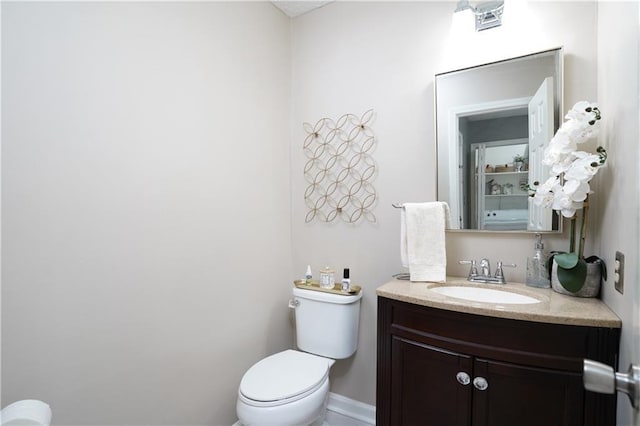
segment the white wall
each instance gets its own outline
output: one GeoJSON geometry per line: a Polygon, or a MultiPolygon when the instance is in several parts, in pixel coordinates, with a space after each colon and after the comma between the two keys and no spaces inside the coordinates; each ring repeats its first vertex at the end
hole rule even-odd
{"type": "MultiPolygon", "coordinates": [[[[624,253],[626,261],[624,295],[614,290],[612,270],[604,288],[603,299],[623,321],[619,366],[620,371],[626,371],[630,363],[640,364],[640,296],[638,263],[640,259],[639,243],[640,239],[640,176],[637,171],[640,160],[640,111],[639,107],[640,87],[640,68],[639,64],[640,44],[640,12],[638,2],[600,2],[598,6],[598,99],[602,113],[602,123],[601,143],[608,151],[608,164],[597,180],[596,194],[593,198],[597,212],[593,226],[594,240],[600,242],[598,251],[610,268],[614,263],[616,250],[624,253]]],[[[640,425],[640,416],[637,410],[633,410],[626,396],[622,395],[618,397],[618,425],[640,425]]]]}
{"type": "Polygon", "coordinates": [[[52,404],[55,424],[170,424],[232,424],[235,420],[236,390],[242,375],[256,359],[291,346],[290,317],[286,306],[291,286],[289,154],[290,20],[268,3],[2,3],[2,217],[3,221],[2,356],[2,405],[24,398],[39,398],[52,404]]]}
{"type": "Polygon", "coordinates": [[[330,264],[338,271],[350,266],[352,282],[363,285],[360,339],[358,350],[352,359],[337,362],[332,369],[332,391],[371,404],[375,404],[376,316],[376,287],[389,280],[393,273],[401,272],[399,260],[399,212],[391,207],[390,203],[435,198],[435,182],[429,182],[435,171],[435,155],[433,137],[432,65],[429,52],[435,40],[448,28],[442,18],[451,5],[418,3],[336,2],[293,20],[293,77],[292,152],[293,210],[293,265],[302,273],[307,262],[317,268],[330,264]],[[345,113],[361,114],[371,108],[375,109],[376,117],[372,125],[378,141],[373,156],[378,166],[378,174],[373,184],[379,196],[374,212],[378,222],[353,225],[342,223],[304,222],[306,212],[303,196],[307,184],[303,177],[304,159],[301,148],[304,137],[302,122],[314,122],[323,117],[337,118],[345,113]]]}
{"type": "MultiPolygon", "coordinates": [[[[555,2],[507,2],[505,14],[508,19],[503,27],[479,33],[472,32],[463,39],[451,33],[453,2],[336,2],[293,20],[293,112],[292,116],[293,242],[293,269],[301,274],[308,262],[318,268],[327,264],[336,268],[351,267],[352,281],[362,284],[365,292],[362,308],[360,346],[353,359],[337,362],[332,371],[332,391],[371,404],[375,404],[375,384],[376,288],[401,271],[399,249],[399,212],[390,206],[396,202],[435,200],[436,192],[433,93],[433,77],[439,72],[560,46],[565,47],[565,106],[582,99],[594,99],[596,95],[596,50],[593,37],[584,37],[597,29],[597,3],[555,2]],[[314,122],[323,117],[337,118],[345,112],[360,114],[373,107],[377,115],[373,127],[379,141],[374,154],[379,172],[374,184],[379,196],[375,211],[377,222],[352,225],[337,223],[305,222],[302,142],[304,138],[302,122],[314,122]]],[[[458,233],[448,233],[447,238],[448,273],[464,277],[468,271],[457,260],[485,257],[519,264],[519,269],[506,271],[507,280],[523,280],[527,255],[533,251],[534,236],[458,233]]],[[[566,235],[545,237],[548,249],[568,249],[566,235]]]]}

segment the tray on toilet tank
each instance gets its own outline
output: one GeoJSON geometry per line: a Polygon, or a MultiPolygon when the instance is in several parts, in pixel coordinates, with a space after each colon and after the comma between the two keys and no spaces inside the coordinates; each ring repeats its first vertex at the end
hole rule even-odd
{"type": "Polygon", "coordinates": [[[350,291],[343,291],[340,283],[336,283],[333,288],[321,288],[319,281],[312,280],[309,284],[304,280],[294,280],[294,284],[297,288],[317,291],[335,294],[342,295],[350,296],[358,294],[361,290],[361,286],[350,284],[350,291]]]}

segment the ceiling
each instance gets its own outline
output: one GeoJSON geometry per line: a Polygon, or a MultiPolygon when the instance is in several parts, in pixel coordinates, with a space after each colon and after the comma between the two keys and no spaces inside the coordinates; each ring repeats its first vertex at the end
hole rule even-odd
{"type": "Polygon", "coordinates": [[[270,2],[288,16],[292,18],[303,14],[324,6],[332,2],[334,0],[328,1],[313,1],[309,0],[291,1],[286,1],[274,0],[270,2]]]}

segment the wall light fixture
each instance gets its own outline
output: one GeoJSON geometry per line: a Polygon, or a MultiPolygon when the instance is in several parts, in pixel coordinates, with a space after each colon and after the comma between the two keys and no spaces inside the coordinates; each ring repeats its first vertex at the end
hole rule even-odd
{"type": "Polygon", "coordinates": [[[483,2],[474,7],[469,2],[469,0],[459,0],[454,13],[462,12],[469,10],[473,13],[474,17],[476,31],[480,31],[496,27],[502,25],[502,18],[504,7],[504,0],[496,1],[483,2]]]}

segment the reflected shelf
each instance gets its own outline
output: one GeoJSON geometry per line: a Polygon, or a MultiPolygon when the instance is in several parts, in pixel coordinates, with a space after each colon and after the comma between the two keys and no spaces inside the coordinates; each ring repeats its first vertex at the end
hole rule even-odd
{"type": "Polygon", "coordinates": [[[519,171],[521,172],[514,171],[510,171],[508,172],[485,172],[484,175],[487,176],[496,176],[515,175],[527,175],[529,171],[519,171]]]}

